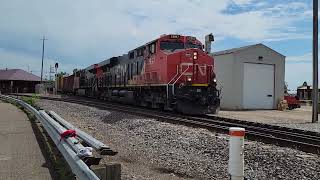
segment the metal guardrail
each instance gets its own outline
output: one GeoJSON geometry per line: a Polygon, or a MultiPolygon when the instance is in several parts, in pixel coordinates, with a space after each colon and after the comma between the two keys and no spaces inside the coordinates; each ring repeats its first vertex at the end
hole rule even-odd
{"type": "Polygon", "coordinates": [[[103,143],[96,139],[91,136],[83,131],[77,128],[70,123],[65,120],[56,113],[53,111],[49,111],[49,114],[60,123],[68,129],[72,129],[76,131],[77,132],[77,136],[84,141],[89,145],[92,147],[102,155],[114,155],[118,153],[112,150],[107,146],[103,143]]]}
{"type": "MultiPolygon", "coordinates": [[[[69,165],[72,171],[76,176],[80,180],[96,180],[100,179],[97,176],[88,166],[83,160],[83,157],[79,156],[81,150],[85,148],[76,138],[72,137],[65,138],[61,139],[61,133],[65,131],[65,130],[70,128],[65,128],[49,116],[46,112],[42,110],[38,111],[30,105],[21,100],[0,94],[0,98],[7,101],[18,104],[25,108],[26,110],[35,115],[40,122],[43,126],[50,137],[55,144],[66,161],[69,165]]],[[[104,149],[108,147],[99,141],[95,139],[89,135],[78,129],[78,133],[80,132],[79,136],[84,137],[93,142],[94,143],[88,144],[93,146],[93,148],[104,149]]],[[[74,127],[69,123],[69,127],[74,127]]],[[[53,112],[49,114],[57,114],[53,112]]],[[[92,158],[90,157],[84,157],[86,158],[92,158]]],[[[63,120],[60,116],[61,120],[63,120]]]]}

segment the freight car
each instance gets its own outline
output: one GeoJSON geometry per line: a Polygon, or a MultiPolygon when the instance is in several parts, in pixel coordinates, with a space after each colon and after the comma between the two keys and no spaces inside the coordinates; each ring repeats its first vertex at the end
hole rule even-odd
{"type": "Polygon", "coordinates": [[[74,75],[70,75],[70,76],[63,77],[62,80],[63,83],[62,88],[62,92],[66,94],[74,94],[76,93],[75,90],[76,89],[79,87],[79,78],[74,75]]]}
{"type": "Polygon", "coordinates": [[[57,85],[57,92],[60,92],[61,94],[63,87],[63,76],[58,76],[56,80],[57,82],[56,81],[57,85]]]}
{"type": "Polygon", "coordinates": [[[74,84],[75,81],[68,80],[64,81],[70,87],[69,83],[73,84],[73,90],[76,94],[140,105],[155,108],[160,108],[168,110],[175,110],[187,114],[198,114],[217,113],[220,106],[219,92],[216,88],[216,82],[214,70],[214,60],[207,53],[203,51],[203,45],[195,37],[178,35],[164,35],[121,56],[110,58],[99,63],[90,66],[85,69],[76,72],[71,78],[78,78],[78,88],[74,84]]]}

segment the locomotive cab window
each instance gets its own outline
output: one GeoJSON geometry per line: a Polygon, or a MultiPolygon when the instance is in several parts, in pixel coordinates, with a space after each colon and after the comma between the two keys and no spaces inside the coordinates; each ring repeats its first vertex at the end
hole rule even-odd
{"type": "Polygon", "coordinates": [[[137,49],[137,57],[143,56],[144,54],[144,49],[146,48],[139,48],[141,49],[137,49]]]}
{"type": "Polygon", "coordinates": [[[134,51],[133,51],[129,53],[129,59],[134,59],[134,51]]]}
{"type": "Polygon", "coordinates": [[[202,45],[195,44],[191,43],[186,43],[186,48],[195,48],[203,50],[201,49],[203,49],[202,46],[202,45]]]}
{"type": "Polygon", "coordinates": [[[168,50],[173,51],[177,49],[184,49],[184,44],[183,42],[171,41],[162,41],[160,44],[160,49],[163,50],[168,50]]]}
{"type": "Polygon", "coordinates": [[[150,54],[154,54],[156,51],[156,42],[153,43],[148,45],[149,52],[150,54]]]}

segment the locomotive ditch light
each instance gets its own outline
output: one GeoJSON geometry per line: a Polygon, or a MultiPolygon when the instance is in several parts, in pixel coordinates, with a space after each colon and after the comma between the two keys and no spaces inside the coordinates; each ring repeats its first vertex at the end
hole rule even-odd
{"type": "Polygon", "coordinates": [[[187,78],[188,83],[189,82],[193,81],[192,80],[192,79],[189,75],[187,78]]]}
{"type": "Polygon", "coordinates": [[[214,78],[213,81],[215,83],[218,81],[214,78]]]}

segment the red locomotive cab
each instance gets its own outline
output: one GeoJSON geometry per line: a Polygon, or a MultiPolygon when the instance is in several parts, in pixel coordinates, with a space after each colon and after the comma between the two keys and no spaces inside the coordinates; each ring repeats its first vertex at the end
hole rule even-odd
{"type": "Polygon", "coordinates": [[[145,66],[143,73],[144,81],[145,84],[149,84],[166,85],[166,91],[167,104],[164,106],[176,108],[179,111],[185,113],[199,113],[199,111],[216,113],[220,103],[218,90],[216,88],[214,69],[214,62],[213,58],[203,51],[203,45],[195,37],[175,35],[164,35],[157,39],[151,42],[146,45],[145,66]],[[199,102],[199,109],[195,108],[194,103],[199,102]],[[201,108],[206,107],[205,110],[201,108]]]}
{"type": "Polygon", "coordinates": [[[211,57],[203,51],[203,45],[195,37],[175,35],[167,35],[159,38],[158,43],[159,59],[165,59],[164,65],[167,66],[165,74],[165,83],[179,85],[203,86],[207,86],[212,80],[213,68],[214,70],[213,58],[211,57]]]}

